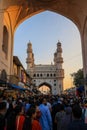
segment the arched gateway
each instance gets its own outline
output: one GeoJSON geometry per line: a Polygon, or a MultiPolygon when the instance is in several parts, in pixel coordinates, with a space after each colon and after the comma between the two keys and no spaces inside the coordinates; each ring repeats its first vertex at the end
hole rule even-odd
{"type": "MultiPolygon", "coordinates": [[[[20,24],[26,19],[36,14],[47,10],[55,12],[60,14],[68,18],[74,22],[77,26],[79,30],[81,38],[82,49],[83,63],[84,74],[84,78],[87,79],[87,0],[49,0],[0,0],[0,73],[3,69],[6,71],[7,75],[11,75],[12,73],[13,50],[14,38],[14,33],[19,24],[20,24]],[[7,51],[6,49],[7,47],[7,51]]],[[[85,85],[85,90],[87,89],[85,85]]]]}
{"type": "MultiPolygon", "coordinates": [[[[52,87],[49,83],[45,82],[43,82],[43,83],[39,85],[39,91],[40,91],[44,94],[52,94],[52,87]]],[[[57,94],[56,92],[55,95],[57,94]]]]}
{"type": "Polygon", "coordinates": [[[59,41],[57,44],[57,48],[55,53],[54,54],[54,64],[50,63],[52,64],[45,65],[39,64],[41,65],[36,65],[34,62],[34,56],[31,42],[29,42],[27,46],[27,57],[26,61],[27,65],[27,72],[30,76],[32,78],[32,82],[34,83],[37,88],[41,86],[42,85],[46,85],[50,87],[51,91],[51,93],[55,95],[60,94],[62,93],[63,89],[63,85],[64,71],[62,67],[63,62],[62,53],[62,49],[61,44],[59,41]]]}

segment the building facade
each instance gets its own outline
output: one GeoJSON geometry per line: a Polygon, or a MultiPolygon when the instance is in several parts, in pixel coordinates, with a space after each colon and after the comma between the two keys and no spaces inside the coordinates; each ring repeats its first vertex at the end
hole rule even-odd
{"type": "Polygon", "coordinates": [[[21,62],[17,56],[13,56],[13,75],[10,76],[9,81],[11,83],[19,86],[23,88],[30,89],[31,78],[30,77],[27,73],[21,62]]]}
{"type": "Polygon", "coordinates": [[[29,42],[27,48],[27,57],[26,61],[27,65],[27,73],[31,76],[33,81],[32,81],[34,85],[34,87],[38,88],[37,89],[43,85],[44,85],[50,88],[52,94],[56,95],[57,94],[61,94],[63,90],[63,83],[64,75],[64,71],[62,67],[63,62],[62,53],[61,43],[59,41],[57,44],[57,48],[55,53],[54,54],[54,64],[45,65],[39,64],[41,65],[35,65],[34,60],[34,56],[31,42],[29,42]]]}

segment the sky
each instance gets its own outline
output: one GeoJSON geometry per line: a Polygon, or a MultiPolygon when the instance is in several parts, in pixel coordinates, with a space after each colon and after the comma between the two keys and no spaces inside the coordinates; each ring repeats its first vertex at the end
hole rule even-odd
{"type": "Polygon", "coordinates": [[[54,54],[56,50],[57,45],[56,47],[58,41],[60,41],[62,44],[63,54],[62,54],[64,62],[63,64],[64,74],[65,72],[64,85],[64,89],[69,88],[72,86],[73,86],[73,80],[71,76],[71,74],[78,71],[83,65],[82,58],[82,54],[81,43],[80,34],[78,29],[74,23],[72,21],[61,15],[53,12],[47,11],[40,13],[29,18],[19,25],[15,33],[14,40],[14,55],[18,57],[22,63],[26,70],[27,65],[26,64],[27,52],[26,54],[27,46],[28,42],[30,41],[32,44],[33,52],[34,54],[35,64],[49,64],[53,63],[54,54]]]}

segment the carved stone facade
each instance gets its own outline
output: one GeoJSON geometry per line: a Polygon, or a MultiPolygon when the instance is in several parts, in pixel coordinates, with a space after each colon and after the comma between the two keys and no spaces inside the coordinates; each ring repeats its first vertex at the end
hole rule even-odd
{"type": "Polygon", "coordinates": [[[62,67],[63,62],[62,53],[61,43],[59,41],[57,44],[57,48],[55,53],[54,54],[54,64],[49,65],[45,65],[39,64],[41,65],[35,65],[34,62],[34,56],[32,48],[32,45],[29,41],[27,51],[27,57],[26,61],[27,65],[27,73],[32,77],[32,81],[34,85],[38,88],[43,85],[44,85],[48,86],[51,90],[52,94],[56,95],[57,94],[61,94],[63,90],[63,85],[64,71],[62,67]]]}

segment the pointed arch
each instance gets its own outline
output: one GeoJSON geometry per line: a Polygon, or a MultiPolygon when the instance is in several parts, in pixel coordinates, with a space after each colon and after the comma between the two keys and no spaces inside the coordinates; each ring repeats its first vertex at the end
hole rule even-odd
{"type": "Polygon", "coordinates": [[[9,37],[7,28],[4,24],[3,29],[3,38],[2,49],[6,56],[7,59],[8,49],[8,39],[9,37]]]}
{"type": "Polygon", "coordinates": [[[5,70],[3,69],[1,72],[1,78],[0,76],[1,80],[6,81],[7,81],[7,74],[5,70]]]}
{"type": "Polygon", "coordinates": [[[51,93],[52,93],[52,86],[48,83],[46,82],[41,83],[38,87],[39,88],[43,86],[47,86],[49,88],[51,93]]]}

